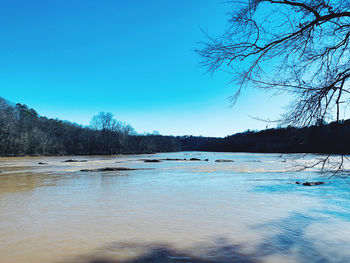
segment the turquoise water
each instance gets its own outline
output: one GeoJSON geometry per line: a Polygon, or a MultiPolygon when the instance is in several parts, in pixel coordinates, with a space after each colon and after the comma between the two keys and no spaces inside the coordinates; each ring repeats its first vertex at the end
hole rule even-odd
{"type": "Polygon", "coordinates": [[[318,167],[304,171],[299,171],[300,166],[314,163],[319,156],[284,155],[270,154],[188,152],[145,155],[113,156],[89,156],[10,158],[0,158],[0,254],[2,263],[36,262],[101,262],[105,263],[116,262],[350,262],[350,180],[341,173],[330,179],[331,173],[320,173],[318,167]],[[104,167],[146,168],[142,170],[103,172],[81,172],[80,169],[94,169],[104,167]],[[197,158],[209,161],[164,161],[157,163],[146,163],[141,159],[161,159],[165,158],[197,158]],[[296,181],[325,181],[324,185],[309,187],[295,184],[296,181]],[[64,163],[68,159],[88,160],[86,162],[64,163]],[[214,162],[218,159],[234,160],[234,162],[214,162]],[[38,161],[49,163],[39,166],[38,161]]]}

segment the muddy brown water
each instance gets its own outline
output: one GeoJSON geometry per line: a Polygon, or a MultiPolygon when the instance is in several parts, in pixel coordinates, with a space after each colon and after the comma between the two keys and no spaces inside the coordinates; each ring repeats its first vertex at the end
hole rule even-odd
{"type": "MultiPolygon", "coordinates": [[[[83,262],[87,263],[136,262],[350,262],[350,180],[340,177],[328,179],[329,174],[320,174],[317,169],[309,171],[295,171],[296,163],[301,161],[294,155],[280,157],[276,154],[182,152],[147,155],[110,156],[84,156],[0,158],[0,263],[42,263],[83,262]],[[98,172],[81,172],[82,169],[96,169],[106,167],[153,168],[141,170],[98,172]],[[143,159],[167,159],[197,158],[208,161],[179,161],[144,162],[143,159]],[[321,181],[325,181],[324,185],[309,187],[294,184],[298,181],[321,181]],[[69,159],[84,160],[88,162],[62,162],[69,159]],[[230,160],[235,162],[214,162],[219,159],[230,160]]],[[[319,156],[308,156],[303,162],[312,162],[319,156]]]]}

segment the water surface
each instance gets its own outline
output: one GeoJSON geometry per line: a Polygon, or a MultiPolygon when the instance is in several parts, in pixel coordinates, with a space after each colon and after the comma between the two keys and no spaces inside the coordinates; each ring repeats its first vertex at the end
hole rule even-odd
{"type": "Polygon", "coordinates": [[[232,153],[182,152],[147,155],[111,156],[89,156],[10,158],[0,158],[0,254],[2,263],[119,262],[350,262],[350,187],[348,179],[337,177],[328,180],[330,173],[320,173],[318,168],[306,171],[296,171],[297,164],[312,164],[318,156],[307,156],[302,159],[296,155],[232,153]],[[142,170],[115,172],[81,172],[80,169],[93,169],[103,167],[152,168],[142,170]],[[141,159],[159,159],[163,158],[197,158],[210,161],[164,161],[157,163],[146,163],[141,159]],[[320,181],[326,181],[324,185],[312,187],[297,185],[296,181],[320,181]],[[65,163],[67,159],[87,160],[87,162],[65,163]],[[229,159],[235,162],[214,162],[218,159],[229,159]],[[39,165],[40,161],[48,164],[39,165]]]}

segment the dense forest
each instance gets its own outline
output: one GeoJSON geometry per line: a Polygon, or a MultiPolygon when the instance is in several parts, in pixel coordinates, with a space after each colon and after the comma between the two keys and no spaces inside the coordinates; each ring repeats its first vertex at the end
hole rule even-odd
{"type": "Polygon", "coordinates": [[[190,143],[191,147],[195,146],[195,150],[210,151],[233,152],[252,152],[275,153],[325,153],[350,154],[350,120],[345,121],[335,122],[328,124],[316,125],[302,128],[288,127],[284,128],[270,129],[259,131],[247,131],[242,133],[238,133],[224,138],[191,138],[196,143],[190,143]]]}
{"type": "Polygon", "coordinates": [[[13,104],[4,99],[0,98],[0,156],[49,155],[83,155],[106,154],[127,154],[184,151],[209,151],[232,152],[262,152],[285,153],[305,152],[312,153],[350,153],[350,120],[325,124],[321,123],[314,126],[302,128],[289,127],[259,131],[248,131],[221,138],[194,136],[166,136],[150,134],[144,135],[137,134],[130,125],[115,120],[112,114],[103,112],[93,117],[90,126],[85,127],[71,122],[48,118],[41,116],[34,110],[22,104],[13,104]]]}
{"type": "Polygon", "coordinates": [[[87,127],[66,121],[51,119],[41,116],[33,109],[18,103],[15,105],[5,100],[0,98],[0,156],[7,156],[38,155],[73,155],[77,154],[82,155],[107,154],[138,153],[181,151],[176,137],[155,135],[137,135],[130,125],[116,121],[110,113],[101,113],[93,118],[91,126],[87,127]]]}

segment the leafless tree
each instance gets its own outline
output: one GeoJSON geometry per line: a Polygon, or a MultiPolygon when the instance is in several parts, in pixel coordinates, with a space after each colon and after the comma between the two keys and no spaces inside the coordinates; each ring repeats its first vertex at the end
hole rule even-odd
{"type": "Polygon", "coordinates": [[[127,147],[127,137],[130,135],[135,134],[133,127],[126,123],[118,121],[114,118],[113,114],[108,112],[101,112],[97,115],[93,116],[91,123],[91,127],[96,130],[100,130],[102,139],[101,140],[106,147],[110,153],[115,152],[118,150],[117,148],[127,147]]]}
{"type": "Polygon", "coordinates": [[[114,118],[112,113],[109,113],[101,112],[97,115],[93,116],[92,120],[91,121],[91,125],[93,128],[94,129],[104,131],[111,131],[113,132],[118,131],[118,121],[115,119],[114,118]]]}
{"type": "Polygon", "coordinates": [[[347,107],[350,102],[350,56],[349,42],[350,36],[350,0],[247,0],[243,1],[227,1],[233,7],[229,14],[228,26],[224,34],[218,37],[208,36],[208,40],[197,51],[202,58],[202,63],[211,73],[220,69],[229,70],[233,75],[233,80],[237,85],[237,90],[231,101],[234,103],[241,92],[245,88],[257,87],[278,93],[286,92],[292,94],[294,98],[287,113],[282,118],[284,124],[290,124],[300,126],[307,126],[325,120],[340,120],[340,114],[347,111],[347,107]]]}

